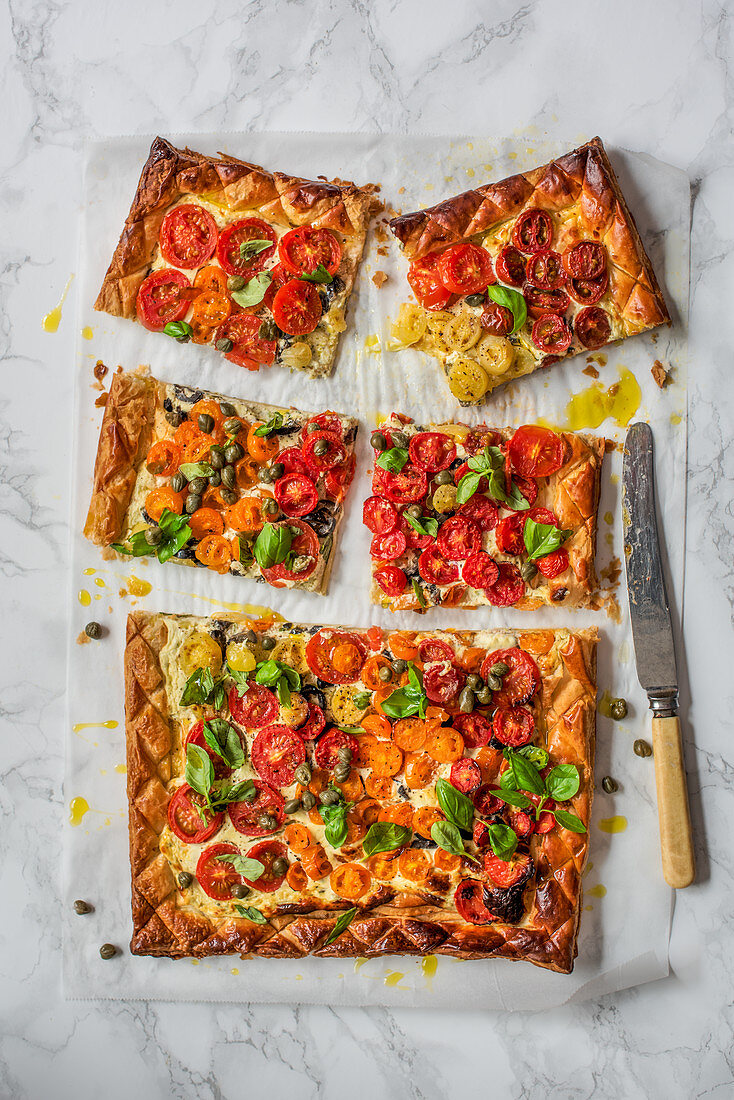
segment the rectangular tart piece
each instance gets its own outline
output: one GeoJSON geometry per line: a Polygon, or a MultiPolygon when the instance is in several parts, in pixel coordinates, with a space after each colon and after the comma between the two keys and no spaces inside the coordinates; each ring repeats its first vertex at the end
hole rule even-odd
{"type": "Polygon", "coordinates": [[[324,594],[328,586],[344,504],[355,470],[354,444],[359,424],[355,418],[330,412],[316,414],[234,398],[159,381],[144,372],[114,374],[102,422],[95,465],[92,497],[83,534],[91,541],[128,556],[157,555],[158,559],[259,580],[278,588],[299,588],[324,594]]]}
{"type": "Polygon", "coordinates": [[[650,261],[601,140],[597,138],[542,167],[449,198],[435,206],[393,218],[389,225],[410,265],[407,277],[419,305],[405,303],[393,331],[399,345],[414,345],[439,359],[453,394],[463,405],[479,404],[496,387],[568,356],[582,353],[669,322],[669,314],[650,261]]]}
{"type": "Polygon", "coordinates": [[[581,905],[581,874],[586,860],[593,787],[597,633],[592,629],[391,632],[301,625],[227,615],[214,619],[136,611],[128,619],[125,659],[126,723],[134,954],[179,957],[236,953],[273,958],[442,954],[469,959],[501,956],[568,973],[573,967],[581,905]]]}
{"type": "Polygon", "coordinates": [[[363,250],[370,217],[380,208],[374,185],[359,186],[343,180],[309,180],[265,169],[229,156],[208,157],[187,149],[179,150],[161,137],[154,139],[119,241],[98,296],[94,309],[138,321],[153,331],[217,347],[227,358],[251,371],[274,362],[303,370],[315,377],[331,374],[340,332],[345,331],[345,312],[363,250]]]}
{"type": "Polygon", "coordinates": [[[450,423],[419,427],[408,417],[394,413],[371,434],[375,457],[371,497],[364,504],[363,521],[372,533],[372,602],[396,610],[424,611],[433,606],[473,608],[484,605],[534,609],[547,604],[578,608],[592,606],[598,589],[594,565],[601,468],[605,449],[605,439],[531,425],[501,430],[450,423]]]}

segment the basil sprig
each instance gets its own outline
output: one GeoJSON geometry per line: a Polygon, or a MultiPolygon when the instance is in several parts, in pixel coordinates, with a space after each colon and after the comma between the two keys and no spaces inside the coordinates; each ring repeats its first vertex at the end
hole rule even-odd
{"type": "Polygon", "coordinates": [[[376,465],[385,470],[392,473],[397,473],[401,471],[408,461],[409,453],[407,449],[398,447],[393,447],[382,452],[376,460],[376,465]]]}
{"type": "Polygon", "coordinates": [[[261,438],[267,437],[283,425],[283,415],[277,411],[267,422],[262,424],[254,430],[254,435],[261,438]]]}
{"type": "Polygon", "coordinates": [[[434,538],[436,537],[438,530],[438,521],[434,518],[425,516],[417,519],[404,511],[403,516],[410,526],[420,534],[434,538]]]}
{"type": "Polygon", "coordinates": [[[500,800],[519,809],[529,810],[533,803],[521,792],[528,792],[539,797],[538,805],[534,807],[536,821],[542,812],[548,812],[554,815],[557,822],[569,831],[583,834],[587,831],[579,817],[570,811],[547,806],[548,798],[558,802],[566,802],[575,796],[581,786],[578,768],[572,764],[564,764],[555,766],[544,779],[539,771],[547,765],[547,752],[537,748],[535,754],[506,748],[503,754],[511,766],[500,778],[500,788],[491,792],[500,800]]]}
{"type": "Polygon", "coordinates": [[[472,456],[468,460],[469,472],[462,477],[457,487],[457,503],[461,504],[467,501],[477,492],[482,478],[487,477],[489,484],[488,493],[490,497],[516,512],[529,509],[530,505],[513,480],[509,493],[507,492],[506,465],[505,454],[497,447],[487,445],[481,455],[472,456]]]}
{"type": "Polygon", "coordinates": [[[353,808],[354,803],[341,800],[332,804],[319,806],[319,813],[325,824],[325,838],[332,847],[340,848],[347,838],[348,828],[346,817],[349,810],[353,808]]]}
{"type": "Polygon", "coordinates": [[[492,285],[487,288],[487,295],[490,300],[510,310],[512,314],[514,323],[511,332],[515,333],[524,325],[527,319],[527,304],[523,295],[517,291],[502,285],[492,285]]]}
{"type": "Polygon", "coordinates": [[[255,560],[261,568],[270,568],[285,561],[291,548],[293,537],[287,524],[277,525],[266,522],[256,539],[253,548],[255,560]]]}
{"type": "Polygon", "coordinates": [[[259,273],[249,280],[241,290],[230,292],[231,297],[237,304],[243,308],[257,305],[262,301],[271,282],[271,273],[264,271],[259,273]]]}
{"type": "Polygon", "coordinates": [[[323,264],[319,263],[313,272],[307,273],[302,273],[299,278],[306,281],[321,284],[327,284],[333,281],[333,276],[323,264]]]}
{"type": "Polygon", "coordinates": [[[409,684],[397,689],[382,703],[383,712],[390,717],[398,719],[416,715],[425,719],[428,700],[423,687],[422,676],[411,662],[408,667],[409,684]]]}
{"type": "Polygon", "coordinates": [[[378,821],[371,825],[363,841],[363,850],[366,857],[385,851],[391,851],[408,843],[412,836],[412,830],[408,827],[387,821],[378,821]]]}
{"type": "Polygon", "coordinates": [[[255,682],[261,685],[275,688],[281,706],[289,707],[291,702],[291,690],[298,691],[301,686],[301,677],[295,670],[277,660],[271,659],[256,665],[255,682]]]}
{"type": "Polygon", "coordinates": [[[539,523],[528,517],[524,525],[523,536],[525,547],[530,561],[537,560],[557,550],[572,533],[572,530],[562,530],[554,525],[539,523]]]}
{"type": "Polygon", "coordinates": [[[210,669],[198,667],[189,677],[184,687],[180,700],[180,706],[190,706],[195,705],[202,706],[211,705],[218,710],[223,707],[226,694],[226,688],[224,684],[224,678],[215,679],[210,669]]]}
{"type": "Polygon", "coordinates": [[[235,871],[249,881],[253,882],[261,877],[265,869],[264,865],[259,861],[253,858],[243,856],[238,853],[226,853],[216,857],[219,861],[231,863],[235,871]]]}
{"type": "Polygon", "coordinates": [[[324,942],[323,946],[326,946],[335,941],[345,930],[351,923],[357,913],[357,908],[353,907],[341,913],[337,919],[333,928],[324,942]]]}
{"type": "MultiPolygon", "coordinates": [[[[249,779],[236,783],[226,780],[214,781],[214,766],[208,754],[200,745],[188,744],[186,752],[185,779],[187,784],[205,800],[207,810],[212,814],[220,812],[232,803],[244,800],[249,801],[257,794],[253,780],[249,779]]],[[[204,813],[200,810],[200,815],[206,821],[204,813]]]]}
{"type": "Polygon", "coordinates": [[[168,323],[164,326],[163,333],[180,342],[187,342],[193,334],[193,330],[191,325],[184,321],[173,321],[168,323]]]}
{"type": "Polygon", "coordinates": [[[438,802],[448,821],[454,824],[457,828],[467,831],[472,829],[475,809],[474,805],[466,795],[444,779],[438,779],[436,783],[436,794],[438,802]]]}
{"type": "Polygon", "coordinates": [[[273,247],[273,242],[265,239],[253,239],[241,241],[239,248],[241,260],[249,260],[269,248],[273,247]]]}
{"type": "Polygon", "coordinates": [[[111,544],[112,548],[120,554],[136,557],[155,555],[161,563],[165,563],[187,543],[191,537],[191,530],[186,513],[180,516],[164,508],[157,525],[163,536],[155,547],[146,541],[146,531],[138,531],[131,535],[126,544],[118,543],[111,544]]]}
{"type": "Polygon", "coordinates": [[[179,471],[190,481],[198,477],[210,477],[214,472],[214,468],[208,463],[202,461],[197,463],[184,463],[179,466],[179,471]]]}
{"type": "Polygon", "coordinates": [[[230,723],[220,718],[213,718],[203,723],[203,735],[206,743],[231,769],[239,768],[244,764],[246,757],[242,742],[236,731],[230,723]]]}
{"type": "Polygon", "coordinates": [[[251,906],[247,906],[235,905],[235,909],[239,916],[249,920],[254,923],[259,924],[263,924],[267,923],[267,919],[258,908],[251,906]]]}
{"type": "Polygon", "coordinates": [[[476,860],[467,853],[459,828],[451,821],[437,821],[431,827],[431,837],[438,847],[451,854],[463,857],[479,864],[476,860]]]}
{"type": "Polygon", "coordinates": [[[415,577],[412,580],[412,590],[419,604],[422,608],[426,608],[427,602],[420,584],[415,577]]]}

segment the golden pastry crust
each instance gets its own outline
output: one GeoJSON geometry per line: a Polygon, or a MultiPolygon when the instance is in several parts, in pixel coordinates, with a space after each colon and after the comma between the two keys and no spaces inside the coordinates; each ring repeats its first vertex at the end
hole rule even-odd
{"type": "MultiPolygon", "coordinates": [[[[161,845],[170,795],[182,767],[180,722],[175,718],[162,656],[172,631],[184,625],[229,636],[243,629],[243,621],[232,616],[211,620],[136,611],[129,615],[125,656],[126,721],[133,927],[131,952],[176,958],[236,953],[257,957],[300,958],[308,954],[327,957],[374,957],[389,954],[443,954],[465,959],[497,957],[525,960],[566,974],[572,970],[581,908],[581,875],[587,855],[588,833],[578,834],[559,828],[532,839],[531,851],[536,867],[535,881],[526,890],[526,913],[517,924],[470,925],[440,903],[447,890],[448,876],[436,870],[421,889],[403,890],[384,884],[370,896],[346,930],[331,944],[324,943],[335,925],[334,911],[348,909],[353,902],[306,899],[292,904],[277,903],[264,924],[205,911],[195,893],[181,889],[161,845]]],[[[576,631],[527,631],[517,636],[522,647],[540,654],[553,645],[554,658],[537,656],[542,672],[540,703],[544,716],[548,750],[554,763],[576,764],[582,783],[570,806],[588,828],[591,813],[595,729],[596,629],[576,631]]],[[[275,624],[266,629],[274,638],[312,629],[275,624]]],[[[469,646],[476,637],[472,632],[446,631],[444,635],[469,646]]]]}
{"type": "MultiPolygon", "coordinates": [[[[170,479],[151,476],[145,466],[145,458],[154,440],[173,439],[175,429],[168,418],[174,406],[185,411],[198,401],[230,402],[245,420],[266,422],[277,412],[294,420],[293,432],[315,414],[226,397],[220,394],[164,383],[141,371],[131,373],[120,371],[113,376],[103,416],[94,468],[92,495],[84,529],[84,536],[98,546],[108,547],[126,541],[134,531],[147,525],[142,512],[145,493],[170,479]]],[[[288,586],[323,593],[327,590],[336,552],[336,544],[343,515],[343,503],[334,503],[333,529],[326,538],[319,537],[319,555],[316,568],[302,581],[288,582],[288,586]]],[[[358,422],[355,418],[340,415],[348,458],[353,454],[358,422]]],[[[234,575],[257,578],[263,575],[255,562],[246,567],[233,559],[228,570],[234,575]]],[[[200,567],[192,556],[169,559],[190,567],[200,567]]]]}
{"type": "Polygon", "coordinates": [[[180,149],[158,136],[153,142],[119,240],[95,303],[96,310],[134,320],[136,316],[136,296],[157,254],[159,233],[164,216],[173,204],[187,196],[198,196],[230,211],[259,216],[269,222],[286,229],[302,226],[330,229],[341,236],[343,248],[343,262],[340,274],[346,285],[346,297],[351,290],[363,250],[370,218],[382,207],[376,196],[377,186],[370,184],[360,187],[347,180],[309,180],[279,172],[270,172],[261,167],[224,154],[210,158],[189,149],[180,149]]]}

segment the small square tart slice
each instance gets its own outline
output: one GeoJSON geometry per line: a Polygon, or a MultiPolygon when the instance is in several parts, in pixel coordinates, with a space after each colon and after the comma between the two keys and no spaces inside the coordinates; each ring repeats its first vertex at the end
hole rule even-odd
{"type": "Polygon", "coordinates": [[[261,580],[276,588],[296,588],[324,594],[328,586],[346,497],[354,474],[357,419],[330,411],[312,413],[233,398],[159,381],[142,371],[114,373],[100,429],[91,500],[83,533],[91,542],[125,555],[156,554],[160,560],[261,580]]]}
{"type": "Polygon", "coordinates": [[[419,304],[405,302],[392,329],[398,348],[412,344],[440,361],[453,394],[464,406],[480,403],[496,387],[571,355],[587,352],[671,321],[650,261],[600,138],[595,139],[542,167],[449,198],[435,206],[396,217],[388,223],[410,265],[407,278],[419,304]]]}
{"type": "Polygon", "coordinates": [[[372,215],[381,208],[374,184],[361,187],[346,181],[309,180],[265,169],[227,155],[211,157],[176,147],[160,137],[154,139],[118,244],[94,306],[96,310],[141,322],[148,329],[200,344],[214,345],[234,363],[252,371],[273,363],[303,370],[315,377],[331,374],[340,332],[345,331],[345,309],[351,293],[372,215]]]}
{"type": "Polygon", "coordinates": [[[264,958],[338,957],[441,954],[464,959],[507,957],[565,973],[573,970],[593,791],[597,635],[595,630],[392,631],[293,624],[228,614],[211,619],[135,611],[128,618],[125,664],[126,725],[134,954],[181,958],[231,954],[264,958]],[[425,698],[421,716],[399,717],[414,681],[425,698]],[[285,699],[273,680],[273,670],[288,670],[290,692],[285,699]]]}
{"type": "Polygon", "coordinates": [[[599,606],[594,563],[604,439],[532,425],[501,429],[452,423],[422,426],[395,412],[371,433],[375,457],[371,495],[363,504],[363,524],[371,532],[372,602],[394,610],[423,612],[433,606],[472,608],[488,605],[529,611],[545,605],[579,608],[599,606]],[[486,461],[487,454],[502,473],[494,482],[471,468],[486,461]]]}

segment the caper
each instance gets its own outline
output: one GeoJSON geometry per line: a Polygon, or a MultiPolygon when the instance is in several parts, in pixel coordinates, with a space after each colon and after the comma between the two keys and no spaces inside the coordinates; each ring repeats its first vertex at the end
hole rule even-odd
{"type": "Polygon", "coordinates": [[[380,452],[385,451],[387,447],[387,440],[385,436],[382,432],[377,432],[372,434],[370,442],[373,449],[380,452]]]}
{"type": "Polygon", "coordinates": [[[347,745],[341,745],[337,751],[337,756],[339,761],[345,763],[350,763],[352,759],[352,749],[347,745]]]}
{"type": "Polygon", "coordinates": [[[236,436],[240,431],[242,427],[241,421],[238,419],[233,417],[225,420],[223,426],[225,433],[229,436],[236,436]]]}
{"type": "Polygon", "coordinates": [[[484,293],[474,293],[466,296],[466,301],[468,305],[473,306],[478,306],[483,304],[485,300],[485,296],[484,293]]]}
{"type": "Polygon", "coordinates": [[[230,292],[234,291],[235,292],[242,290],[246,284],[246,281],[243,276],[237,275],[233,275],[228,278],[227,283],[227,288],[230,292]]]}
{"type": "Polygon", "coordinates": [[[404,448],[408,446],[408,436],[401,432],[391,432],[393,446],[395,447],[404,448]]]}
{"type": "Polygon", "coordinates": [[[242,635],[245,641],[251,644],[257,642],[257,635],[253,629],[247,629],[242,635]]]}
{"type": "Polygon", "coordinates": [[[152,546],[156,546],[160,544],[164,536],[163,532],[159,527],[155,526],[147,529],[145,533],[145,541],[152,546]]]}
{"type": "Polygon", "coordinates": [[[285,802],[284,807],[284,813],[291,815],[297,813],[301,808],[301,799],[294,798],[285,802]]]}
{"type": "Polygon", "coordinates": [[[179,886],[183,889],[187,889],[192,885],[193,881],[193,875],[185,871],[181,871],[178,876],[178,882],[179,886]]]}
{"type": "Polygon", "coordinates": [[[233,341],[227,338],[221,338],[216,341],[215,345],[216,349],[226,354],[232,350],[234,346],[233,341]]]}
{"type": "Polygon", "coordinates": [[[105,943],[100,947],[99,952],[102,959],[109,960],[113,958],[117,953],[117,949],[113,944],[105,943]]]}
{"type": "Polygon", "coordinates": [[[187,487],[187,480],[184,474],[178,471],[172,476],[171,482],[171,486],[174,491],[178,493],[182,492],[187,487]]]}
{"type": "Polygon", "coordinates": [[[283,857],[279,857],[273,861],[272,868],[273,873],[278,876],[287,874],[289,866],[289,861],[283,857]]]}
{"type": "Polygon", "coordinates": [[[241,899],[247,897],[250,892],[250,889],[242,883],[234,883],[231,888],[231,892],[234,898],[241,899]]]}
{"type": "Polygon", "coordinates": [[[100,623],[93,621],[87,623],[85,627],[85,634],[92,639],[99,639],[102,635],[103,629],[100,623]]]}
{"type": "Polygon", "coordinates": [[[285,472],[285,465],[281,462],[276,462],[270,466],[271,478],[273,481],[278,479],[284,476],[285,472]]]}
{"type": "Polygon", "coordinates": [[[392,667],[394,672],[398,675],[403,674],[407,669],[407,662],[403,659],[395,659],[392,663],[392,667]]]}
{"type": "Polygon", "coordinates": [[[487,687],[491,692],[500,691],[502,687],[502,680],[490,672],[487,677],[487,687]]]}
{"type": "Polygon", "coordinates": [[[263,813],[257,818],[257,823],[260,828],[267,830],[275,829],[277,825],[277,820],[274,815],[267,813],[263,813]]]}
{"type": "Polygon", "coordinates": [[[263,510],[265,514],[273,516],[279,511],[279,507],[276,501],[272,498],[267,498],[263,505],[263,510]]]}
{"type": "Polygon", "coordinates": [[[244,453],[243,449],[239,443],[233,441],[228,444],[225,449],[224,454],[226,462],[232,464],[237,462],[243,457],[244,453]]]}
{"type": "MultiPolygon", "coordinates": [[[[222,484],[231,489],[236,485],[236,472],[234,467],[230,465],[223,465],[220,476],[222,484]]],[[[223,455],[222,457],[222,462],[224,462],[223,455]]]]}
{"type": "Polygon", "coordinates": [[[618,790],[618,784],[615,779],[609,776],[605,776],[602,780],[602,787],[605,793],[612,794],[618,790]]]}
{"type": "Polygon", "coordinates": [[[351,771],[349,764],[344,764],[338,763],[334,770],[334,777],[337,782],[342,783],[348,779],[351,771]]]}
{"type": "Polygon", "coordinates": [[[462,713],[470,713],[474,707],[474,694],[470,687],[465,687],[461,692],[459,698],[459,708],[462,713]]]}
{"type": "Polygon", "coordinates": [[[173,410],[170,412],[166,413],[166,418],[173,428],[178,428],[183,422],[184,418],[182,413],[177,410],[173,410]]]}
{"type": "Polygon", "coordinates": [[[492,703],[492,689],[488,686],[477,692],[476,697],[477,701],[482,705],[488,705],[492,703]]]}
{"type": "Polygon", "coordinates": [[[504,662],[500,661],[491,666],[490,673],[495,676],[500,678],[507,674],[510,670],[509,666],[504,662]]]}
{"type": "Polygon", "coordinates": [[[278,336],[278,328],[273,319],[267,319],[262,322],[258,331],[258,336],[264,340],[275,340],[278,336]]]}
{"type": "Polygon", "coordinates": [[[225,466],[224,450],[223,447],[217,446],[211,449],[209,457],[209,462],[213,469],[221,471],[225,466]]]}
{"type": "Polygon", "coordinates": [[[313,449],[315,456],[320,457],[326,455],[329,449],[329,444],[328,440],[322,438],[317,440],[314,444],[313,449]]]}
{"type": "Polygon", "coordinates": [[[483,689],[484,683],[482,677],[477,674],[470,674],[467,678],[467,686],[475,693],[483,689]]]}
{"type": "Polygon", "coordinates": [[[521,563],[519,569],[521,577],[526,583],[531,581],[537,574],[538,570],[534,562],[528,560],[521,563]]]}
{"type": "Polygon", "coordinates": [[[628,710],[627,701],[623,698],[615,698],[610,703],[610,715],[614,720],[621,721],[627,716],[628,710]]]}
{"type": "Polygon", "coordinates": [[[237,502],[238,498],[237,492],[227,489],[220,489],[220,495],[225,504],[232,506],[237,502]]]}
{"type": "Polygon", "coordinates": [[[221,412],[224,417],[236,417],[236,411],[235,406],[228,402],[220,402],[219,407],[221,412]]]}
{"type": "Polygon", "coordinates": [[[295,525],[290,525],[289,528],[291,534],[293,538],[297,538],[301,533],[301,529],[295,525]]]}
{"type": "Polygon", "coordinates": [[[322,805],[332,805],[340,800],[340,794],[331,788],[327,788],[320,794],[319,799],[322,805]]]}
{"type": "Polygon", "coordinates": [[[202,504],[202,500],[201,496],[193,493],[189,493],[186,498],[185,506],[185,510],[187,514],[191,515],[200,508],[202,504]]]}
{"type": "Polygon", "coordinates": [[[415,519],[420,520],[422,516],[423,512],[422,508],[419,504],[414,504],[405,509],[406,514],[410,516],[415,519]]]}
{"type": "Polygon", "coordinates": [[[642,739],[638,739],[634,741],[633,748],[634,753],[641,757],[649,757],[652,753],[652,749],[648,742],[642,739]]]}
{"type": "Polygon", "coordinates": [[[295,771],[295,778],[302,786],[306,786],[310,783],[312,776],[312,772],[310,766],[306,763],[301,763],[295,771]]]}
{"type": "Polygon", "coordinates": [[[221,483],[221,474],[215,470],[209,475],[208,480],[209,485],[214,487],[218,487],[221,483]]]}
{"type": "Polygon", "coordinates": [[[74,903],[74,911],[79,915],[84,915],[93,912],[93,908],[90,904],[83,900],[76,900],[74,903]]]}
{"type": "Polygon", "coordinates": [[[386,683],[391,681],[393,673],[389,666],[380,666],[378,673],[378,678],[382,681],[386,683]]]}
{"type": "Polygon", "coordinates": [[[259,481],[269,484],[273,481],[272,471],[271,467],[262,467],[259,472],[259,481]]]}
{"type": "Polygon", "coordinates": [[[276,643],[274,638],[268,637],[264,637],[260,643],[263,650],[271,650],[275,647],[276,643]]]}
{"type": "Polygon", "coordinates": [[[196,495],[202,495],[208,485],[207,477],[203,476],[196,476],[189,484],[189,493],[192,493],[196,495]]]}
{"type": "Polygon", "coordinates": [[[310,791],[306,791],[303,795],[302,800],[304,810],[309,811],[313,809],[316,805],[316,798],[310,791]]]}
{"type": "Polygon", "coordinates": [[[309,567],[313,559],[307,555],[297,555],[290,566],[291,572],[298,573],[303,571],[309,567]]]}
{"type": "Polygon", "coordinates": [[[434,480],[437,485],[448,485],[453,483],[453,476],[450,470],[446,469],[447,470],[442,470],[435,474],[434,480]]]}
{"type": "Polygon", "coordinates": [[[215,424],[214,418],[209,414],[203,413],[198,416],[197,424],[201,432],[208,434],[213,431],[215,424]]]}

